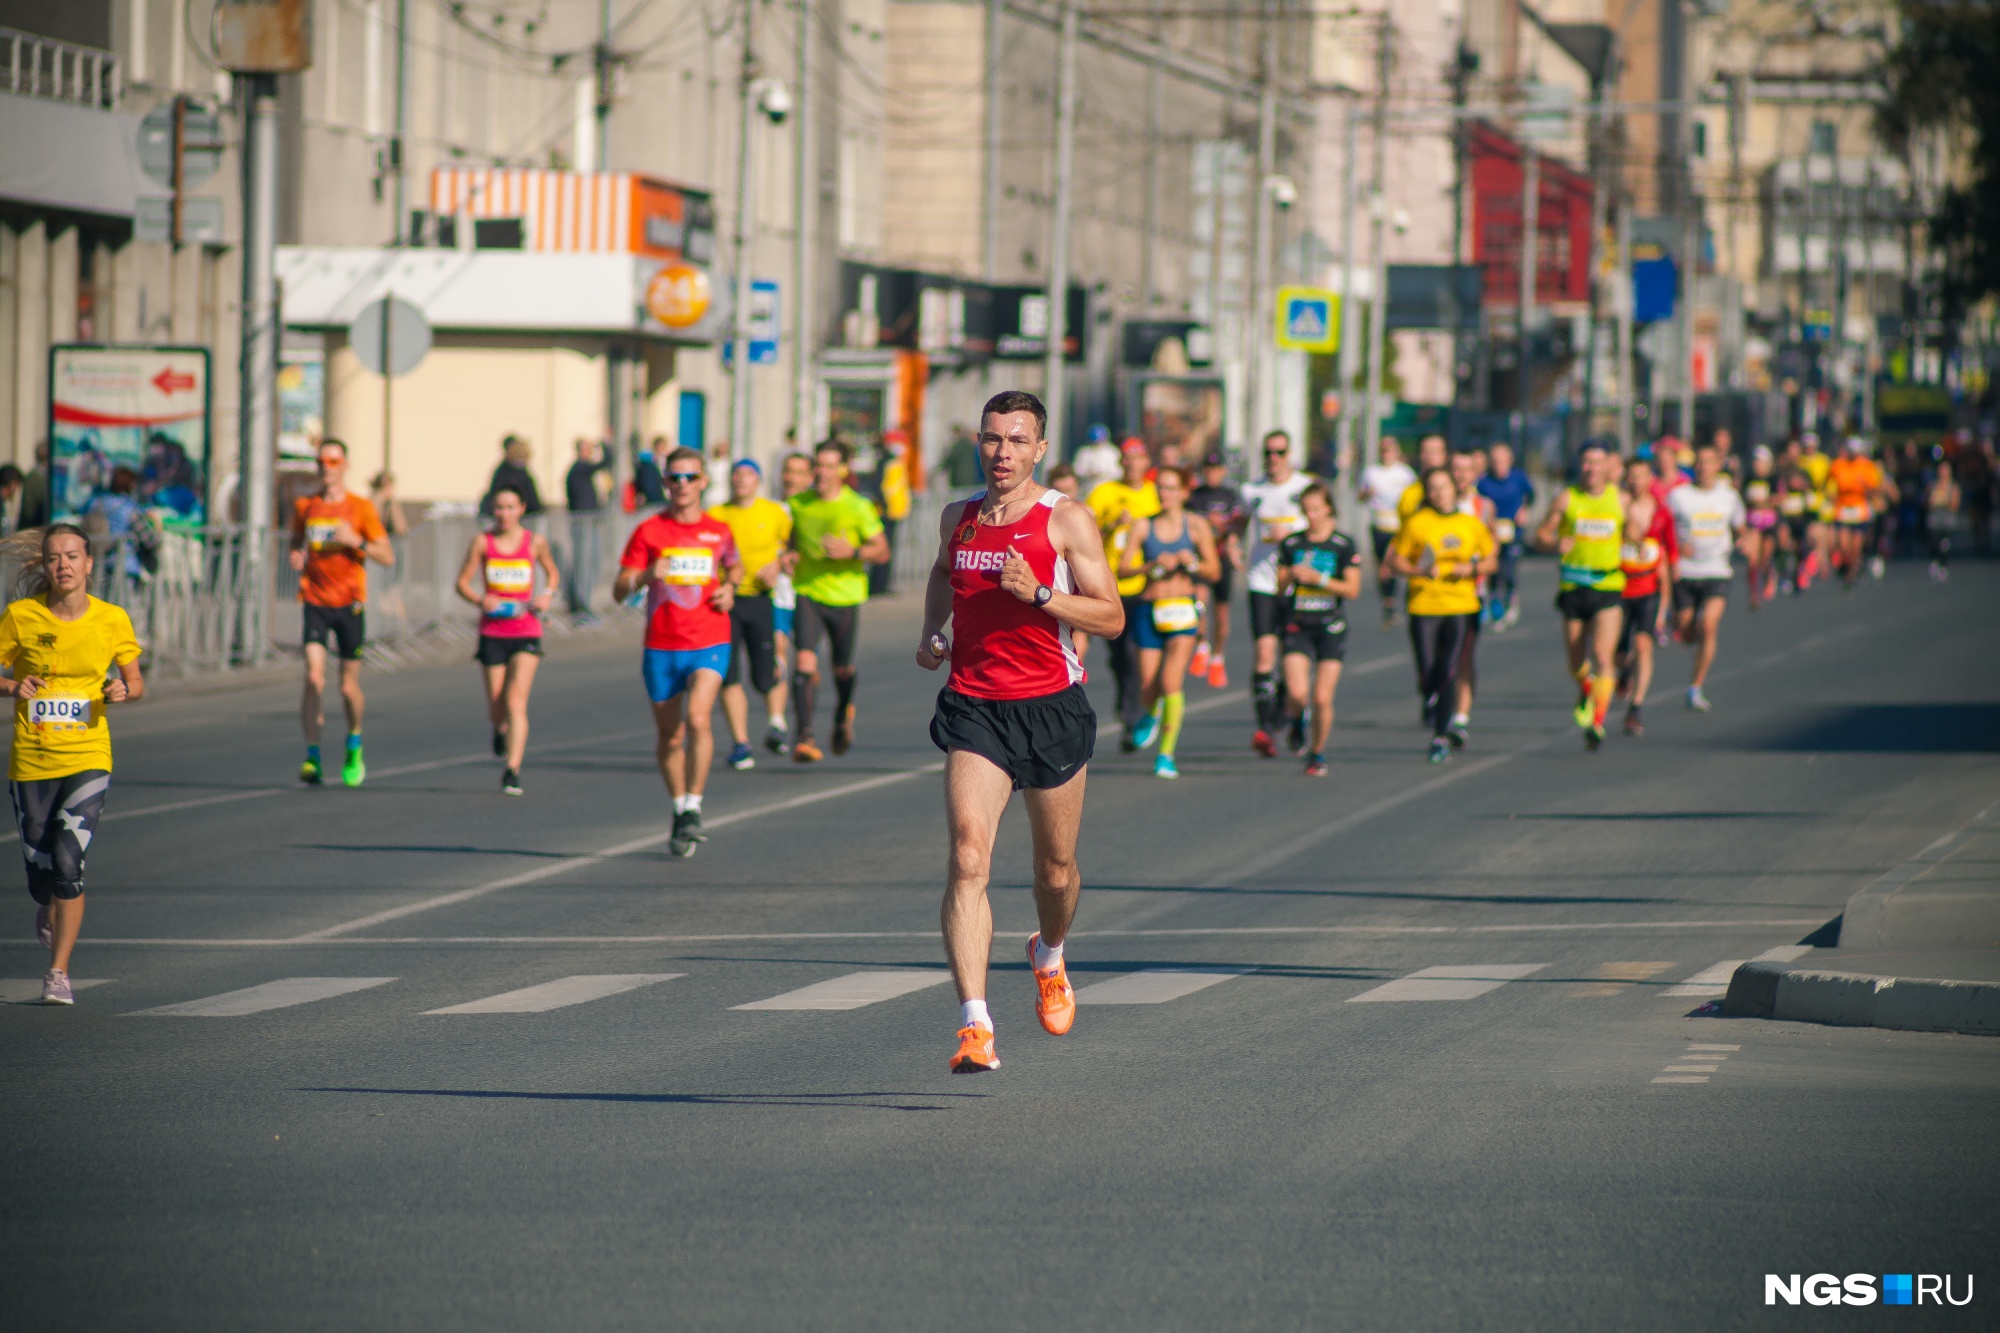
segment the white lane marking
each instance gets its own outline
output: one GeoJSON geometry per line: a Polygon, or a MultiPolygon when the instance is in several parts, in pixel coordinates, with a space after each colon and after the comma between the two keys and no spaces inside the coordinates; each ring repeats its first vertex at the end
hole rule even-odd
{"type": "MultiPolygon", "coordinates": [[[[0,979],[0,1003],[39,1003],[42,993],[42,978],[0,979]]],[[[72,991],[78,991],[110,983],[111,979],[81,979],[71,978],[72,991]]]]}
{"type": "Polygon", "coordinates": [[[1231,978],[1253,972],[1256,968],[1245,966],[1202,966],[1176,969],[1150,969],[1079,988],[1075,995],[1077,1004],[1122,1005],[1158,1004],[1174,1000],[1218,984],[1231,978]]]}
{"type": "Polygon", "coordinates": [[[1667,997],[1719,997],[1726,994],[1729,980],[1737,968],[1748,960],[1734,959],[1720,961],[1686,978],[1681,982],[1666,989],[1662,994],[1667,997]]]}
{"type": "MultiPolygon", "coordinates": [[[[100,817],[100,822],[154,815],[265,798],[304,790],[304,784],[295,783],[288,786],[272,786],[121,810],[114,806],[100,817]]],[[[488,751],[371,770],[370,777],[375,780],[491,760],[492,754],[488,751]]],[[[534,753],[543,754],[651,734],[642,730],[627,730],[620,732],[570,741],[536,745],[534,753]]],[[[19,832],[0,835],[0,846],[19,841],[19,832]]]]}
{"type": "Polygon", "coordinates": [[[1710,1080],[1708,1075],[1665,1075],[1655,1077],[1650,1081],[1655,1084],[1705,1084],[1710,1080]]]}
{"type": "Polygon", "coordinates": [[[947,982],[951,979],[949,972],[898,970],[856,972],[754,1002],[733,1006],[737,1010],[769,1011],[778,1010],[850,1010],[885,1001],[947,982]]]}
{"type": "Polygon", "coordinates": [[[1691,1043],[1686,1048],[1689,1053],[1702,1052],[1735,1052],[1741,1049],[1740,1044],[1697,1044],[1691,1043]]]}
{"type": "Polygon", "coordinates": [[[1425,968],[1350,998],[1347,1002],[1452,1001],[1470,999],[1490,992],[1505,984],[1544,969],[1548,964],[1508,964],[1504,965],[1450,965],[1425,968]]]}
{"type": "Polygon", "coordinates": [[[1672,1064],[1665,1066],[1663,1072],[1671,1074],[1676,1073],[1703,1073],[1712,1074],[1718,1071],[1719,1065],[1703,1063],[1705,1064],[1672,1064]]]}
{"type": "MultiPolygon", "coordinates": [[[[920,931],[785,932],[649,935],[368,937],[364,936],[251,938],[85,937],[90,946],[223,947],[340,946],[425,946],[479,944],[574,946],[750,942],[802,942],[852,940],[936,940],[936,930],[920,931]]],[[[1067,938],[1157,938],[1234,936],[1413,935],[1541,934],[1581,931],[1628,931],[1765,928],[1821,925],[1823,917],[1737,921],[1631,921],[1463,926],[1314,926],[1072,930],[1067,938]]],[[[1033,931],[995,931],[996,938],[1027,940],[1033,931]]],[[[0,939],[0,946],[41,947],[32,940],[0,939]]]]}
{"type": "Polygon", "coordinates": [[[1757,955],[1752,961],[1766,961],[1789,962],[1813,951],[1810,945],[1785,945],[1772,948],[1757,955]]]}
{"type": "Polygon", "coordinates": [[[190,1001],[131,1012],[131,1016],[179,1016],[224,1017],[241,1016],[323,1000],[389,983],[398,979],[393,977],[293,977],[190,1001]]]}
{"type": "MultiPolygon", "coordinates": [[[[582,867],[662,845],[673,836],[669,829],[481,884],[376,913],[294,937],[288,943],[316,943],[415,914],[479,898],[501,890],[547,879],[582,867]]],[[[941,772],[945,766],[941,760],[923,766],[868,778],[704,820],[704,827],[710,830],[901,782],[922,774],[941,772]]]]}
{"type": "Polygon", "coordinates": [[[589,1002],[683,976],[683,974],[609,974],[572,976],[499,994],[457,1005],[425,1011],[430,1014],[538,1013],[589,1002]]]}

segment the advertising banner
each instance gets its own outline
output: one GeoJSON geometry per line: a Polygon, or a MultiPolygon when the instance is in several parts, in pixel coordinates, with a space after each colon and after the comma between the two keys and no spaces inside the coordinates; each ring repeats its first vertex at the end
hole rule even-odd
{"type": "Polygon", "coordinates": [[[51,349],[49,397],[51,412],[50,501],[56,519],[106,517],[114,531],[123,531],[136,507],[159,511],[163,521],[200,525],[205,519],[211,429],[209,350],[197,347],[58,345],[51,349]]]}

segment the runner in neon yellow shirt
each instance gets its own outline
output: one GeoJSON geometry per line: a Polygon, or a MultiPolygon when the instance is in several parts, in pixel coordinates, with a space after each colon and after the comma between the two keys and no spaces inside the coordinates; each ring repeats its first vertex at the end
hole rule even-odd
{"type": "Polygon", "coordinates": [[[798,558],[793,580],[796,596],[794,630],[796,661],[792,690],[798,729],[792,752],[797,763],[817,762],[824,757],[814,738],[813,722],[819,673],[818,643],[823,630],[832,652],[836,703],[832,750],[843,755],[854,742],[855,655],[860,609],[869,596],[866,565],[887,563],[891,553],[882,521],[873,504],[846,485],[848,456],[845,447],[829,441],[817,447],[813,456],[813,486],[793,497],[791,547],[798,558]]]}

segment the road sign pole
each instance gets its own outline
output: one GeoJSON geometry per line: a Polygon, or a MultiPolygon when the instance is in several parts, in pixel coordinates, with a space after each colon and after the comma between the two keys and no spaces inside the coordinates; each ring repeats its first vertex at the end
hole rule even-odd
{"type": "Polygon", "coordinates": [[[261,661],[269,646],[265,611],[269,594],[267,560],[274,499],[277,340],[275,286],[275,237],[277,213],[278,101],[275,75],[259,73],[241,76],[240,103],[243,109],[243,222],[239,436],[239,496],[242,518],[244,588],[248,590],[240,605],[238,651],[244,662],[261,661]]]}
{"type": "Polygon", "coordinates": [[[173,151],[171,167],[171,186],[172,190],[170,231],[172,244],[179,247],[184,241],[183,227],[185,183],[185,162],[187,118],[187,97],[178,94],[172,103],[173,119],[173,151]]]}

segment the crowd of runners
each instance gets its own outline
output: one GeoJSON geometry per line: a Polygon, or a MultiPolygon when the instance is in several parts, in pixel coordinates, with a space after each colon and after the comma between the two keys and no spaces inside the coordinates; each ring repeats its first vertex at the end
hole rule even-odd
{"type": "MultiPolygon", "coordinates": [[[[993,922],[985,891],[1002,812],[1020,790],[1029,816],[1038,930],[1027,944],[1041,1025],[1060,1036],[1076,1016],[1062,949],[1081,889],[1075,851],[1099,724],[1083,688],[1091,638],[1103,640],[1124,754],[1150,753],[1155,776],[1173,780],[1190,683],[1223,690],[1235,582],[1242,576],[1252,642],[1250,748],[1266,759],[1288,747],[1311,777],[1325,776],[1352,609],[1372,576],[1383,630],[1406,624],[1429,761],[1439,764],[1470,743],[1480,637],[1518,624],[1520,563],[1531,548],[1555,557],[1566,671],[1576,686],[1574,723],[1594,751],[1620,699],[1625,733],[1639,737],[1661,646],[1677,642],[1690,651],[1686,706],[1701,713],[1739,561],[1751,610],[1822,581],[1879,577],[1901,513],[1924,524],[1933,577],[1943,579],[1964,495],[1947,460],[1900,481],[1853,438],[1830,458],[1812,436],[1739,457],[1724,430],[1690,449],[1668,439],[1624,457],[1600,440],[1581,447],[1570,482],[1544,499],[1505,445],[1454,452],[1436,435],[1418,443],[1413,466],[1393,439],[1359,475],[1356,496],[1368,538],[1345,530],[1334,486],[1299,469],[1293,440],[1278,430],[1261,440],[1256,478],[1237,486],[1221,453],[1188,463],[1131,438],[1116,450],[1116,474],[1086,489],[1070,464],[1044,469],[1046,412],[1034,395],[1010,390],[987,402],[976,447],[987,488],[943,509],[915,657],[925,671],[948,670],[929,731],[945,758],[949,860],[941,926],[961,1005],[955,1072],[999,1067],[985,985],[993,922]]],[[[847,450],[831,442],[784,458],[774,498],[756,461],[734,462],[723,503],[708,506],[709,461],[692,447],[665,456],[662,509],[636,524],[621,555],[612,595],[644,610],[640,678],[655,722],[657,765],[674,806],[669,851],[686,858],[705,840],[701,813],[721,706],[733,769],[754,768],[750,691],[765,705],[764,751],[809,765],[855,745],[858,625],[874,567],[891,555],[881,514],[849,485],[847,450]],[[816,724],[824,667],[833,703],[825,750],[816,724]]],[[[73,1003],[67,967],[83,916],[83,864],[111,779],[107,706],[141,698],[140,649],[125,611],[89,595],[93,559],[83,530],[58,523],[39,531],[18,598],[0,618],[0,691],[17,699],[10,779],[40,939],[50,951],[44,1002],[73,1003]]],[[[290,515],[290,553],[303,609],[305,784],[327,781],[321,749],[328,656],[334,658],[346,726],[339,780],[364,783],[362,663],[369,563],[392,564],[395,550],[372,503],[346,489],[347,450],[329,439],[317,449],[318,485],[290,515]]],[[[533,497],[503,481],[487,499],[491,525],[467,547],[455,591],[478,612],[477,660],[502,793],[520,797],[544,618],[564,579],[548,540],[524,525],[533,497]]]]}

